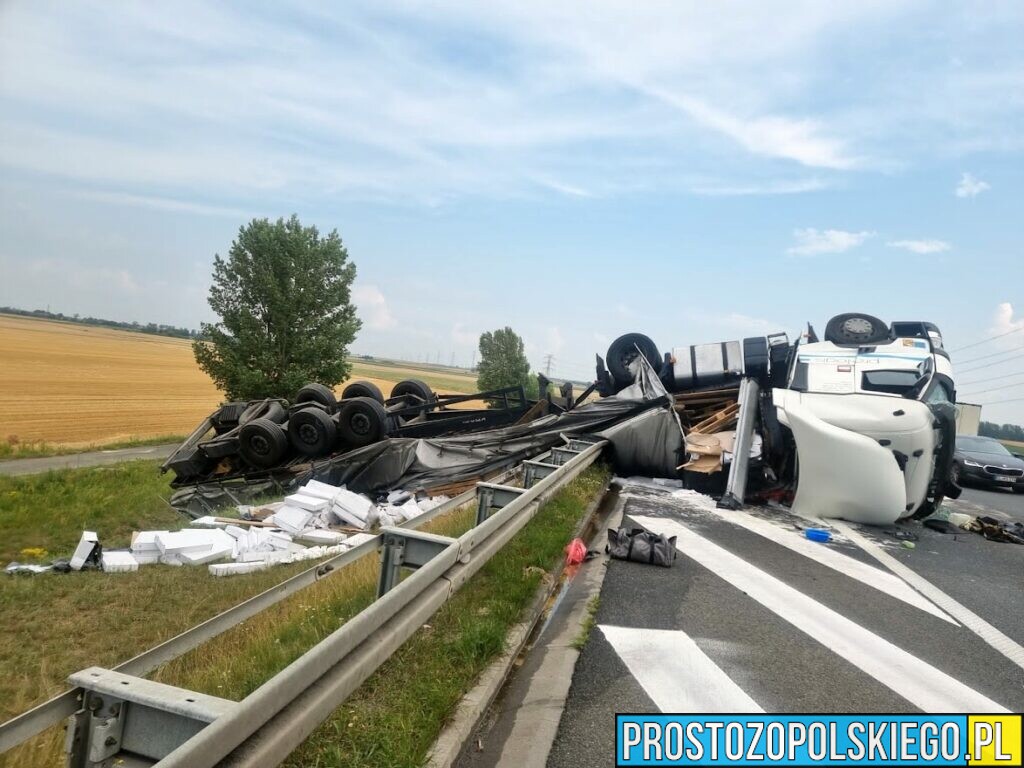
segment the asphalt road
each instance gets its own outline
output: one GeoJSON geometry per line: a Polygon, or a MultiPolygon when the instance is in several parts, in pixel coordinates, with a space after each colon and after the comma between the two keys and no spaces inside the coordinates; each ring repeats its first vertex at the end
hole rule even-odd
{"type": "Polygon", "coordinates": [[[1017,520],[1024,522],[1024,495],[1001,489],[997,490],[970,488],[964,488],[961,496],[958,500],[945,502],[952,508],[972,515],[1002,513],[1017,520]]]}
{"type": "Polygon", "coordinates": [[[135,460],[161,460],[167,457],[179,444],[168,444],[111,450],[101,450],[60,456],[18,459],[0,461],[0,475],[16,476],[33,474],[62,469],[97,466],[135,460]]]}
{"type": "MultiPolygon", "coordinates": [[[[678,558],[671,569],[612,560],[604,582],[595,627],[580,656],[548,766],[613,765],[615,712],[880,712],[1024,710],[1024,672],[968,629],[877,565],[876,561],[838,532],[833,541],[810,550],[799,526],[808,522],[779,513],[748,510],[732,518],[700,504],[627,487],[624,522],[677,536],[678,558]]],[[[987,541],[974,533],[942,534],[911,522],[891,529],[857,529],[881,548],[1018,643],[1024,644],[1024,546],[987,541]],[[914,549],[906,548],[897,533],[914,541],[914,549]]],[[[956,504],[1016,517],[1024,514],[1024,497],[971,489],[956,504]]]]}

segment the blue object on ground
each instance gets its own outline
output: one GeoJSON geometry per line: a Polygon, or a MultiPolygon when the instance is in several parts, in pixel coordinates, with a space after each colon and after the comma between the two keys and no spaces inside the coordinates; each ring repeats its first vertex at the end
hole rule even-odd
{"type": "Polygon", "coordinates": [[[809,528],[805,530],[805,536],[810,540],[823,543],[828,542],[831,538],[831,533],[825,529],[809,528]]]}

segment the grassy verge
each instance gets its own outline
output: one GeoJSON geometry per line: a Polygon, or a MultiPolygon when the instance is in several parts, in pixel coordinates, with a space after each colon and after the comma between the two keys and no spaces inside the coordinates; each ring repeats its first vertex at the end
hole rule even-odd
{"type": "MultiPolygon", "coordinates": [[[[312,565],[305,563],[278,567],[264,572],[224,580],[210,576],[207,569],[151,565],[129,574],[82,573],[0,577],[0,720],[13,716],[63,690],[67,674],[91,665],[112,666],[171,637],[312,565]]],[[[155,463],[139,461],[105,467],[59,471],[24,477],[0,477],[0,566],[12,560],[32,561],[20,552],[28,547],[40,550],[35,559],[45,561],[70,554],[83,528],[97,531],[106,546],[125,546],[133,529],[183,528],[184,519],[165,505],[168,477],[158,475],[155,463]]],[[[52,731],[1,758],[0,765],[27,768],[60,765],[61,730],[52,731]]]]}
{"type": "MultiPolygon", "coordinates": [[[[607,471],[593,467],[564,489],[418,633],[289,759],[292,766],[341,766],[418,765],[459,701],[488,663],[502,650],[506,634],[530,602],[542,578],[562,558],[562,550],[587,504],[607,482],[607,471]]],[[[66,674],[89,665],[111,666],[292,575],[309,564],[297,564],[243,577],[216,580],[203,569],[149,566],[134,574],[89,573],[7,578],[0,593],[0,610],[7,619],[0,635],[0,693],[4,694],[0,717],[13,715],[61,690],[66,674]]],[[[323,580],[156,671],[154,679],[232,699],[242,698],[373,601],[378,562],[373,554],[331,578],[323,580]]],[[[35,519],[22,539],[64,555],[81,530],[77,522],[88,509],[103,540],[112,545],[125,542],[132,528],[171,524],[175,517],[159,499],[167,489],[152,485],[151,462],[6,479],[0,487],[0,523],[5,531],[35,519]],[[62,531],[65,501],[73,501],[69,535],[62,531]],[[136,505],[145,507],[142,512],[126,515],[136,505]],[[137,484],[136,497],[124,493],[137,484]],[[19,499],[23,492],[35,501],[19,499]]],[[[34,767],[59,764],[62,733],[54,729],[1,759],[0,765],[34,767]]],[[[474,509],[470,506],[431,522],[425,530],[456,536],[472,525],[474,509]]]]}
{"type": "Polygon", "coordinates": [[[588,503],[607,483],[607,474],[603,468],[592,467],[545,505],[542,511],[408,642],[290,757],[287,766],[350,767],[419,766],[460,700],[489,663],[502,652],[507,634],[531,601],[546,572],[556,567],[572,532],[588,503]]]}
{"type": "Polygon", "coordinates": [[[72,446],[42,441],[28,442],[13,442],[9,440],[0,442],[0,461],[14,459],[48,457],[75,454],[100,450],[112,450],[182,442],[186,437],[182,435],[162,435],[142,438],[135,438],[107,443],[100,443],[83,446],[72,446]]]}
{"type": "Polygon", "coordinates": [[[588,601],[587,608],[587,614],[580,628],[579,632],[572,642],[573,647],[581,651],[588,641],[591,632],[596,623],[596,614],[600,604],[600,595],[595,595],[588,601]]]}

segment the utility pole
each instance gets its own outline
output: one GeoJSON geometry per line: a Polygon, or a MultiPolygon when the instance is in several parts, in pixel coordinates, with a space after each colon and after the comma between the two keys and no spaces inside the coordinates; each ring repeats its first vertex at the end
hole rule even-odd
{"type": "Polygon", "coordinates": [[[451,354],[450,367],[454,367],[455,365],[455,351],[453,350],[451,354]]]}
{"type": "Polygon", "coordinates": [[[472,355],[472,362],[470,368],[470,370],[475,370],[475,364],[477,352],[475,348],[472,355]]]}
{"type": "Polygon", "coordinates": [[[547,354],[544,359],[545,375],[546,376],[550,377],[551,369],[552,364],[555,358],[553,354],[547,354]]]}

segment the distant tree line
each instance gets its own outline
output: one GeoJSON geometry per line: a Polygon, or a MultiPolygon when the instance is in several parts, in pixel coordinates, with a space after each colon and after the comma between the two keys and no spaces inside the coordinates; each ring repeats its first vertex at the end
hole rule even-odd
{"type": "Polygon", "coordinates": [[[0,308],[0,313],[83,324],[83,325],[100,326],[156,335],[188,339],[202,339],[200,332],[196,330],[170,325],[151,323],[126,322],[90,317],[81,317],[78,313],[70,316],[60,313],[55,313],[44,310],[25,310],[5,306],[0,308]]]}
{"type": "Polygon", "coordinates": [[[979,435],[1004,440],[1024,442],[1024,427],[1013,424],[997,424],[992,422],[982,421],[979,426],[979,435]]]}

